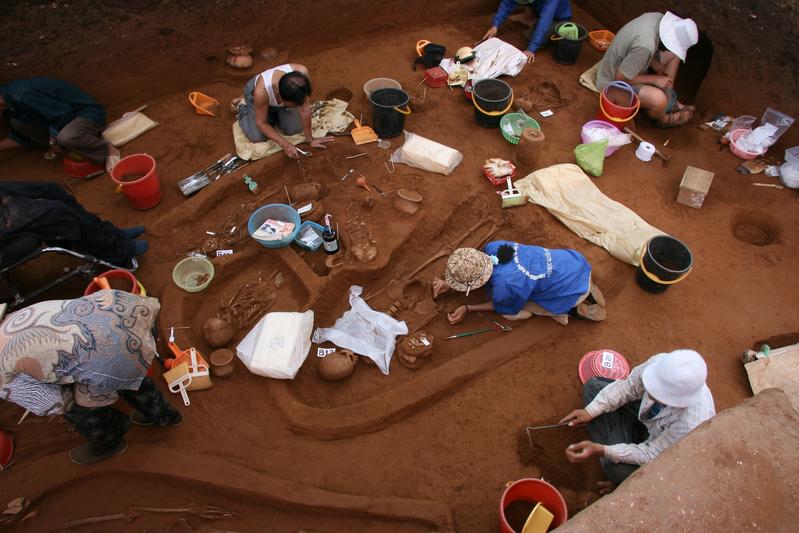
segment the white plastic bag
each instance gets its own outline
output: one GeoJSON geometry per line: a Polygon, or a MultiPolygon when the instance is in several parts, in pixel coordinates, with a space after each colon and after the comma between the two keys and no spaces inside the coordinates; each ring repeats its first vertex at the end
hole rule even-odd
{"type": "Polygon", "coordinates": [[[446,175],[450,175],[462,160],[464,156],[461,152],[425,138],[419,135],[405,131],[405,143],[393,153],[390,160],[395,163],[402,163],[412,167],[446,175]]]}
{"type": "Polygon", "coordinates": [[[251,372],[258,375],[280,379],[293,379],[307,356],[311,345],[310,336],[313,328],[314,314],[310,309],[304,313],[294,312],[277,312],[269,313],[261,319],[236,347],[237,355],[251,372]]]}
{"type": "Polygon", "coordinates": [[[358,286],[351,286],[349,297],[351,308],[340,317],[331,328],[317,328],[313,335],[312,342],[319,343],[329,341],[342,348],[347,348],[358,354],[371,358],[382,372],[388,376],[391,358],[395,347],[395,336],[400,335],[406,335],[408,331],[406,323],[398,321],[386,314],[371,309],[361,297],[362,287],[358,286]]]}
{"type": "MultiPolygon", "coordinates": [[[[497,78],[503,75],[516,76],[521,72],[527,63],[527,58],[522,51],[494,36],[473,48],[477,58],[467,66],[474,68],[470,78],[474,80],[493,78],[497,78]]],[[[448,58],[441,61],[440,65],[448,74],[456,69],[456,61],[448,58]]]]}

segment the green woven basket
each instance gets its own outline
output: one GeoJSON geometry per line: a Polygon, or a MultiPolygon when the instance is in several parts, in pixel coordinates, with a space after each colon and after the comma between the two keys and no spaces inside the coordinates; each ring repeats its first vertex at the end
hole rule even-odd
{"type": "Polygon", "coordinates": [[[531,128],[540,130],[540,126],[537,121],[525,114],[513,112],[503,116],[500,121],[500,130],[504,138],[510,143],[515,145],[519,143],[522,132],[526,129],[531,128]]]}

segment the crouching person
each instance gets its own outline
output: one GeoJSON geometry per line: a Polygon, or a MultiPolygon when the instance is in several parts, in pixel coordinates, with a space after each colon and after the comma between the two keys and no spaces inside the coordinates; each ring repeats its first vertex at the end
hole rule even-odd
{"type": "Polygon", "coordinates": [[[88,442],[69,451],[70,460],[76,464],[88,465],[122,454],[128,448],[124,437],[131,424],[167,426],[182,424],[183,416],[162,395],[152,380],[146,376],[155,355],[156,347],[152,331],[160,305],[157,299],[115,290],[104,290],[78,299],[41,302],[7,315],[0,326],[0,398],[15,403],[37,415],[64,414],[65,418],[88,442]],[[136,410],[129,417],[112,407],[120,396],[136,410]]]}
{"type": "Polygon", "coordinates": [[[602,378],[592,378],[582,387],[586,408],[573,411],[559,422],[576,427],[586,425],[590,439],[570,445],[565,451],[568,461],[575,463],[597,456],[608,481],[601,484],[604,488],[612,490],[640,466],[651,461],[666,449],[677,442],[703,422],[716,414],[712,394],[706,384],[707,368],[702,356],[693,350],[676,350],[669,353],[656,354],[634,369],[626,380],[613,381],[602,378]]]}

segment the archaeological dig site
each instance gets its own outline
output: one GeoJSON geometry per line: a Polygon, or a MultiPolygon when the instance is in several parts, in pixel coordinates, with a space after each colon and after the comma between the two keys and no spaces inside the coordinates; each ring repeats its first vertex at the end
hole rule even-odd
{"type": "Polygon", "coordinates": [[[249,0],[9,0],[0,26],[0,530],[28,532],[472,533],[796,531],[799,518],[799,144],[799,1],[610,0],[249,0]]]}

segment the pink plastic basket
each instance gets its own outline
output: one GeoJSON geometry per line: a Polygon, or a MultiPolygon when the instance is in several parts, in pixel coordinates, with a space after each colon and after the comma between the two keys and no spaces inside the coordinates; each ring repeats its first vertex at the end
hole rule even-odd
{"type": "MultiPolygon", "coordinates": [[[[590,142],[590,140],[586,134],[586,130],[592,128],[602,128],[611,131],[612,135],[617,135],[621,133],[619,129],[609,122],[601,120],[593,120],[583,124],[581,131],[581,139],[584,144],[590,142]]],[[[617,151],[621,146],[608,146],[605,152],[605,156],[608,157],[617,151]]]]}
{"type": "Polygon", "coordinates": [[[597,377],[601,377],[613,380],[618,380],[625,379],[629,374],[629,364],[623,356],[614,350],[606,349],[586,353],[581,359],[578,365],[578,372],[581,382],[585,383],[592,378],[597,377]]]}

